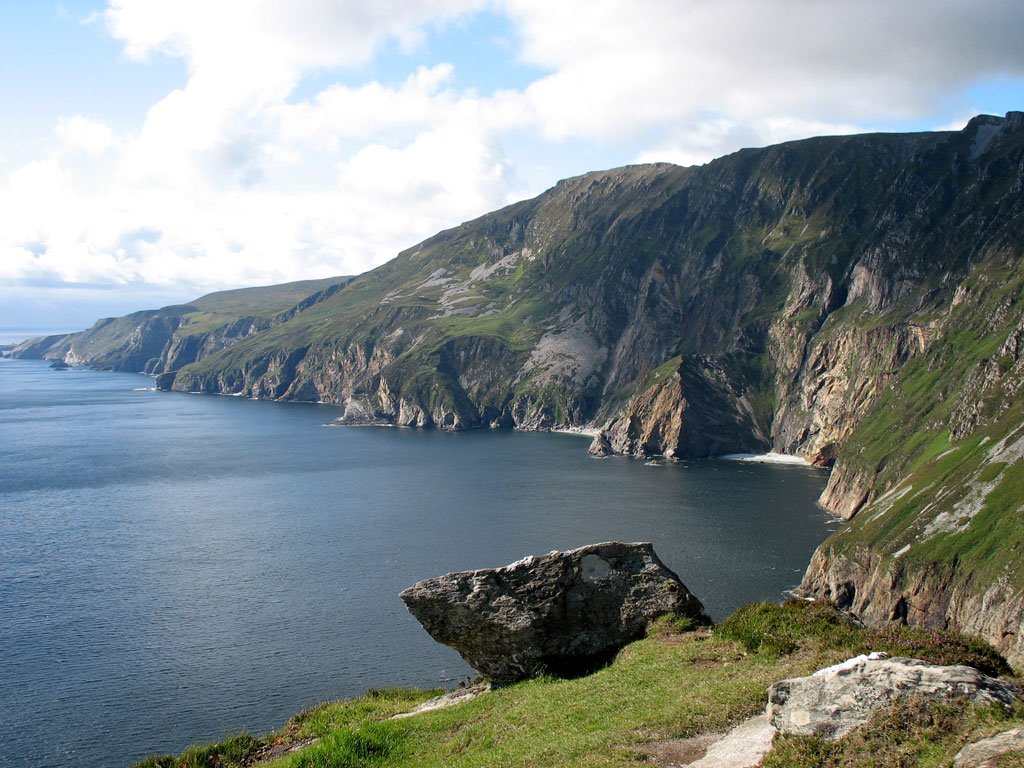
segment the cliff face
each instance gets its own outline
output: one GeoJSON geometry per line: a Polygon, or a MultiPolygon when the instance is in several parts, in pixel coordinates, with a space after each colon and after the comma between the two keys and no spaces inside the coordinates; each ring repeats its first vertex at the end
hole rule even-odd
{"type": "Polygon", "coordinates": [[[118,318],[102,318],[90,329],[82,332],[31,340],[15,348],[13,354],[18,357],[31,357],[60,361],[72,365],[87,365],[99,369],[159,374],[172,371],[226,349],[238,341],[291,319],[301,312],[333,295],[350,279],[341,277],[324,280],[302,281],[283,285],[221,292],[202,297],[191,304],[138,312],[118,318]]]}
{"type": "Polygon", "coordinates": [[[976,271],[956,290],[954,300],[934,322],[934,337],[927,350],[899,369],[873,409],[851,435],[834,468],[824,499],[856,517],[818,549],[803,580],[802,589],[808,595],[835,601],[874,623],[899,621],[928,626],[950,626],[987,637],[1017,665],[1024,664],[1024,563],[1021,559],[1024,543],[1024,403],[1019,395],[1024,384],[1024,277],[1010,258],[1002,265],[991,264],[976,271]]]}
{"type": "MultiPolygon", "coordinates": [[[[160,385],[184,390],[325,401],[343,406],[343,420],[457,428],[504,426],[533,429],[579,425],[606,427],[607,451],[688,457],[769,446],[829,465],[900,366],[929,346],[932,315],[976,264],[995,258],[994,242],[1016,236],[1015,223],[1001,214],[1014,168],[1011,155],[1020,135],[1015,119],[979,118],[960,133],[821,138],[735,154],[697,169],[642,165],[564,181],[545,194],[440,234],[411,249],[310,310],[189,366],[172,366],[160,385]],[[677,357],[694,375],[671,391],[646,392],[652,372],[677,357]],[[665,422],[670,411],[689,413],[678,426],[665,422]],[[695,396],[708,406],[694,410],[695,396]]],[[[848,493],[836,493],[831,508],[852,511],[848,493]]]]}
{"type": "Polygon", "coordinates": [[[750,404],[736,387],[723,367],[706,358],[690,357],[684,360],[673,360],[654,373],[655,381],[632,398],[621,413],[609,421],[593,442],[590,453],[599,456],[617,454],[622,455],[679,457],[714,456],[731,453],[762,452],[770,448],[770,442],[755,422],[750,404]]]}
{"type": "Polygon", "coordinates": [[[160,388],[334,403],[346,422],[374,421],[426,428],[600,426],[594,452],[686,458],[771,448],[834,467],[822,504],[852,522],[820,548],[802,586],[807,593],[844,603],[868,619],[976,627],[1015,655],[1022,647],[1006,628],[1019,621],[1024,584],[1017,556],[1024,475],[1014,436],[1024,420],[1020,402],[1024,345],[1021,263],[1024,240],[1024,112],[978,118],[959,132],[819,138],[737,153],[695,169],[661,165],[628,167],[563,181],[548,192],[439,234],[341,287],[321,286],[272,311],[245,301],[202,307],[173,308],[102,322],[85,334],[39,341],[21,352],[94,365],[159,373],[160,388]]]}

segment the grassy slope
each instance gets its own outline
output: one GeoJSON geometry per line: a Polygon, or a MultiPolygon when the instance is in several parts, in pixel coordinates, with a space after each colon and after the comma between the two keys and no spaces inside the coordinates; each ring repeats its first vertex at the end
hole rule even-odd
{"type": "Polygon", "coordinates": [[[306,280],[276,285],[255,287],[217,292],[205,295],[185,305],[191,310],[185,314],[188,333],[204,332],[227,324],[243,317],[266,319],[292,308],[308,297],[331,286],[349,279],[342,276],[316,280],[306,280]]]}
{"type": "Polygon", "coordinates": [[[1003,576],[1018,589],[1024,589],[1024,564],[1018,556],[1024,546],[1024,510],[1020,501],[1024,483],[1024,460],[995,464],[990,457],[991,448],[1005,438],[1016,439],[1024,422],[1024,405],[1016,391],[1021,376],[1007,361],[1002,380],[982,397],[980,426],[958,440],[951,438],[950,422],[972,372],[994,360],[1003,367],[997,353],[1024,312],[1024,275],[1009,269],[992,267],[975,273],[964,285],[979,300],[952,308],[943,322],[945,328],[928,353],[909,362],[899,373],[896,381],[849,440],[844,458],[847,464],[875,476],[879,497],[821,546],[857,560],[865,548],[891,556],[902,551],[901,562],[911,569],[947,568],[961,585],[977,584],[981,590],[1003,576]],[[934,534],[927,529],[940,515],[951,516],[983,483],[994,483],[976,514],[949,529],[934,534]]]}
{"type": "MultiPolygon", "coordinates": [[[[971,662],[994,673],[1006,670],[1003,661],[986,646],[950,634],[891,628],[884,631],[862,629],[819,606],[761,604],[744,608],[712,632],[680,632],[667,622],[658,625],[648,638],[625,648],[612,665],[587,677],[572,680],[538,679],[497,690],[455,707],[391,721],[391,715],[409,709],[437,692],[378,691],[350,701],[324,704],[297,715],[283,730],[261,738],[243,737],[219,746],[193,748],[179,757],[153,758],[140,766],[190,768],[243,765],[266,744],[319,740],[314,745],[269,763],[272,768],[345,768],[349,766],[467,767],[603,766],[609,768],[642,765],[651,746],[666,740],[719,731],[763,710],[766,688],[774,681],[803,674],[869,649],[916,656],[940,663],[971,662]]],[[[968,738],[986,735],[1024,722],[1024,718],[999,711],[960,707],[956,718],[946,717],[936,733],[927,734],[928,723],[943,713],[928,707],[909,723],[923,722],[895,738],[885,714],[855,738],[868,738],[879,728],[889,740],[875,752],[880,765],[935,765],[934,758],[949,759],[968,738]],[[919,751],[928,759],[886,763],[887,756],[919,751]]],[[[813,739],[787,739],[780,743],[781,754],[792,757],[774,765],[818,765],[805,757],[824,748],[813,739]]]]}

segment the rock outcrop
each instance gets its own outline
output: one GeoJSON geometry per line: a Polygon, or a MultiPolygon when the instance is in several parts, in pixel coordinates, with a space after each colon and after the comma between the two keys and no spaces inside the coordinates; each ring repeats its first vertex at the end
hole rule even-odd
{"type": "Polygon", "coordinates": [[[1003,762],[1003,758],[1015,757],[1019,759],[1024,756],[1024,727],[1017,727],[965,746],[957,754],[954,759],[953,768],[998,768],[1009,763],[1003,762]]]}
{"type": "Polygon", "coordinates": [[[767,716],[779,733],[839,739],[868,720],[872,712],[899,698],[913,695],[936,701],[964,700],[979,703],[997,703],[1010,708],[1018,692],[1012,685],[966,666],[940,666],[913,659],[898,657],[888,659],[873,655],[855,658],[805,677],[780,681],[771,686],[768,693],[767,716]]]}
{"type": "Polygon", "coordinates": [[[750,407],[720,364],[703,357],[687,357],[630,400],[622,412],[608,423],[594,439],[590,451],[595,456],[620,454],[644,457],[659,455],[667,458],[713,456],[731,453],[764,452],[772,445],[755,423],[750,407]]]}
{"type": "Polygon", "coordinates": [[[608,662],[621,647],[643,636],[651,621],[665,613],[689,617],[696,623],[708,623],[702,605],[657,557],[650,543],[624,543],[610,542],[520,560],[502,568],[453,573],[420,582],[400,593],[405,604],[435,640],[455,648],[470,665],[497,684],[506,684],[543,673],[567,676],[584,673],[608,662]]]}

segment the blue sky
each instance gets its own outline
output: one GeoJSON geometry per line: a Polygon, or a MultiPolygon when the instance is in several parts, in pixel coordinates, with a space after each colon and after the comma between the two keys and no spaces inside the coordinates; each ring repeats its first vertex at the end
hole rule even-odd
{"type": "Polygon", "coordinates": [[[1017,1],[849,0],[558,0],[230,0],[0,0],[0,283],[0,328],[75,329],[99,317],[186,300],[212,290],[365,271],[445,227],[542,191],[563,177],[634,162],[701,163],[740,148],[815,135],[859,131],[956,129],[974,114],[1024,109],[1024,17],[1017,1]]]}

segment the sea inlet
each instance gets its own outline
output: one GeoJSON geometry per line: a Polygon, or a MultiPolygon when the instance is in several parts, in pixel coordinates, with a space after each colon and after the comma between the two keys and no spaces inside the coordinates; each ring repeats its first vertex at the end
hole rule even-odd
{"type": "Polygon", "coordinates": [[[593,459],[580,436],[479,431],[458,433],[362,427],[326,428],[337,412],[327,406],[157,392],[146,376],[75,369],[59,371],[42,362],[0,358],[0,767],[126,766],[148,754],[179,751],[191,743],[271,729],[305,706],[383,686],[452,686],[473,673],[452,650],[436,644],[407,612],[397,593],[417,580],[455,570],[499,566],[523,557],[605,540],[652,541],[657,552],[718,620],[750,600],[778,600],[799,581],[811,552],[836,524],[814,504],[827,479],[822,469],[709,460],[651,466],[631,459],[593,459]]]}

